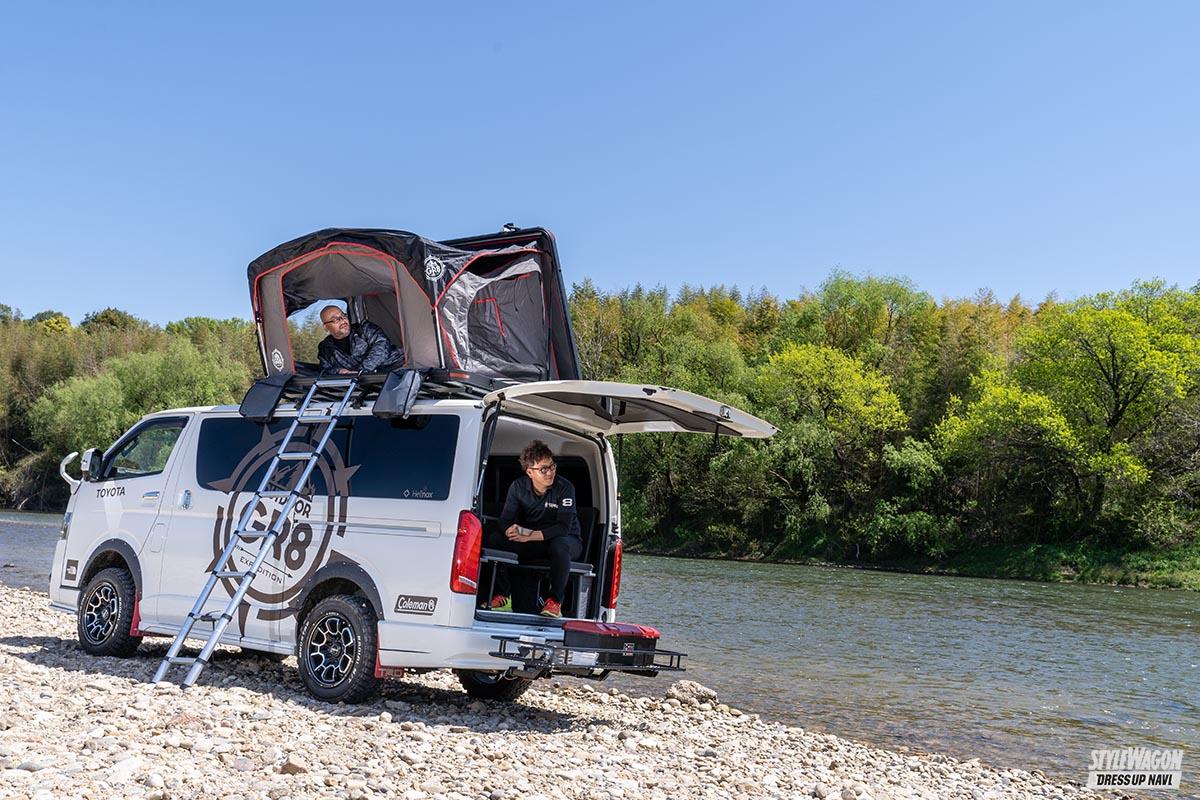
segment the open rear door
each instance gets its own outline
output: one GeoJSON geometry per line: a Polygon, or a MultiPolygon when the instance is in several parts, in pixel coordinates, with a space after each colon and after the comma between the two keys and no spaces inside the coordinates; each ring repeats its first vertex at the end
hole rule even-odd
{"type": "Polygon", "coordinates": [[[505,410],[518,415],[563,425],[595,434],[611,435],[644,432],[685,432],[756,438],[765,438],[775,434],[776,428],[765,421],[732,407],[706,397],[668,387],[596,381],[545,381],[523,384],[491,392],[485,398],[486,402],[500,402],[505,410]]]}

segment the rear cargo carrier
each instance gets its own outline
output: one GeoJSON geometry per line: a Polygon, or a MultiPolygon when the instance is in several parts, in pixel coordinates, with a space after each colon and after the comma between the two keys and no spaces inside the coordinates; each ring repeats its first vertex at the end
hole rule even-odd
{"type": "Polygon", "coordinates": [[[613,671],[652,677],[663,671],[682,671],[685,653],[658,649],[659,633],[655,628],[638,624],[581,620],[570,620],[562,624],[563,637],[561,641],[548,641],[538,636],[493,636],[500,644],[492,656],[517,662],[523,665],[515,672],[524,677],[542,677],[556,673],[602,678],[613,671]]]}

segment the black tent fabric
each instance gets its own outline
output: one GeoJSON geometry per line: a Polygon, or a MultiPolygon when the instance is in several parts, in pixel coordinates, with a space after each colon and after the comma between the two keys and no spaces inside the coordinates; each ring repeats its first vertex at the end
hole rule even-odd
{"type": "Polygon", "coordinates": [[[287,322],[287,316],[322,300],[345,300],[352,321],[368,320],[380,326],[406,353],[405,367],[450,369],[519,381],[580,378],[577,352],[553,236],[538,227],[439,243],[408,232],[372,229],[325,229],[282,244],[251,262],[248,269],[249,287],[266,375],[294,372],[298,369],[287,322]]]}

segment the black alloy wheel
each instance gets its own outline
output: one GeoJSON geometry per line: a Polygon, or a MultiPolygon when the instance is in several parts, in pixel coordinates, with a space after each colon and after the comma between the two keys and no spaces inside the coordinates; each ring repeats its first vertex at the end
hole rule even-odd
{"type": "Polygon", "coordinates": [[[379,685],[374,675],[377,644],[377,621],[373,610],[364,598],[347,595],[335,595],[321,600],[306,614],[302,623],[297,656],[300,674],[307,690],[316,698],[332,702],[358,703],[372,695],[379,685]]]}
{"type": "Polygon", "coordinates": [[[81,648],[91,655],[125,657],[134,654],[141,642],[142,637],[132,635],[131,631],[136,600],[136,587],[129,571],[120,567],[110,567],[100,571],[89,580],[80,597],[77,615],[77,632],[81,648]]]}

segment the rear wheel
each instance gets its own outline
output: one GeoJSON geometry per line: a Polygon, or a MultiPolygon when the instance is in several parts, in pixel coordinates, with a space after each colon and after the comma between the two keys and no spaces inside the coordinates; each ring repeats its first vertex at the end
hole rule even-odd
{"type": "Polygon", "coordinates": [[[373,610],[364,598],[347,595],[335,595],[321,600],[304,616],[298,646],[298,665],[301,678],[310,694],[320,699],[332,702],[358,703],[372,695],[379,686],[374,674],[377,645],[377,621],[373,610]]]}
{"type": "Polygon", "coordinates": [[[81,595],[77,613],[77,629],[80,645],[89,655],[125,657],[133,654],[141,643],[142,637],[132,635],[131,631],[136,600],[136,589],[132,576],[127,569],[120,567],[109,567],[100,571],[89,580],[81,595]]]}
{"type": "Polygon", "coordinates": [[[525,693],[532,683],[530,679],[504,676],[502,672],[471,670],[455,670],[456,674],[468,695],[479,699],[503,701],[513,701],[525,693]]]}

